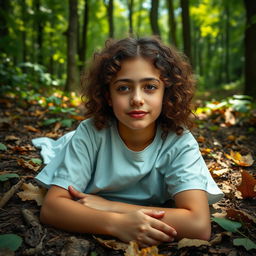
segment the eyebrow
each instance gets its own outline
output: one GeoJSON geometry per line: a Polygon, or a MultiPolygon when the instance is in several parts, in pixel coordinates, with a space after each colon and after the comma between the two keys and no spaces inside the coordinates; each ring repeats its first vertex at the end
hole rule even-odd
{"type": "MultiPolygon", "coordinates": [[[[160,83],[160,80],[153,77],[148,77],[146,78],[140,79],[139,82],[153,81],[157,81],[156,82],[160,83]]],[[[124,79],[119,79],[113,82],[115,83],[112,84],[115,84],[119,82],[124,82],[133,83],[134,81],[134,80],[126,78],[122,78],[124,79]]]]}

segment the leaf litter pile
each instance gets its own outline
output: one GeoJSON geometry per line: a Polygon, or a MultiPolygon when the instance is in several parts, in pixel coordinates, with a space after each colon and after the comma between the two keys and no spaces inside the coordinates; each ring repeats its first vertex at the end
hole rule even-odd
{"type": "Polygon", "coordinates": [[[182,240],[142,249],[133,241],[129,244],[122,243],[111,237],[86,235],[61,231],[45,225],[41,225],[38,219],[41,205],[46,191],[35,183],[33,178],[44,166],[38,150],[32,145],[31,140],[38,137],[47,136],[53,138],[58,138],[70,130],[74,130],[83,118],[83,110],[79,98],[74,95],[65,96],[55,92],[53,96],[47,98],[39,95],[32,95],[22,100],[15,96],[11,96],[0,99],[1,110],[0,117],[0,255],[57,255],[66,256],[87,255],[91,256],[104,255],[146,256],[167,255],[256,255],[256,129],[256,109],[248,96],[237,95],[219,102],[213,101],[202,104],[198,102],[196,126],[193,133],[199,144],[202,154],[213,177],[225,195],[221,201],[211,206],[212,235],[209,241],[182,238],[182,240]]]}

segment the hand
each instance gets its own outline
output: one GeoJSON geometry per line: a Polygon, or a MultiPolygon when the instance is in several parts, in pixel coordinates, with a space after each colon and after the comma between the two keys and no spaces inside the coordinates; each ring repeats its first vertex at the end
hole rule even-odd
{"type": "Polygon", "coordinates": [[[117,219],[117,224],[113,233],[117,237],[121,240],[125,242],[136,241],[140,247],[146,247],[150,246],[157,245],[163,242],[169,242],[173,241],[177,233],[174,228],[173,228],[160,220],[164,215],[165,211],[159,211],[148,209],[143,209],[132,212],[126,213],[121,214],[119,221],[117,219]]]}
{"type": "Polygon", "coordinates": [[[106,211],[111,211],[111,201],[105,199],[99,196],[94,195],[90,194],[86,194],[81,192],[77,190],[71,186],[69,186],[68,189],[69,192],[72,197],[79,199],[80,200],[76,201],[88,207],[99,210],[106,211]]]}

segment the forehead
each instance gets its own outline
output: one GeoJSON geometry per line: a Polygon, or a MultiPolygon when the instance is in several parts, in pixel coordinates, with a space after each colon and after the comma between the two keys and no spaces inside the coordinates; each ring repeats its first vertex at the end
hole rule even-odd
{"type": "Polygon", "coordinates": [[[114,79],[114,80],[122,78],[127,78],[137,80],[137,79],[141,79],[147,77],[152,77],[159,78],[160,76],[160,71],[153,65],[152,61],[149,60],[141,57],[135,57],[137,58],[128,59],[121,62],[121,69],[116,75],[114,79]]]}

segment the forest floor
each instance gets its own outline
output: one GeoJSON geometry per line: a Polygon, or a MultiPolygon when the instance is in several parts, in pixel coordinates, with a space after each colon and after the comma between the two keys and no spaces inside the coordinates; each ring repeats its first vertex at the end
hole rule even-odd
{"type": "MultiPolygon", "coordinates": [[[[42,107],[34,101],[28,102],[19,102],[17,98],[2,98],[0,102],[1,109],[0,118],[0,142],[6,146],[0,149],[0,175],[9,174],[17,174],[18,176],[9,178],[5,181],[0,181],[0,194],[2,198],[9,190],[14,189],[9,198],[0,209],[0,234],[15,234],[21,237],[23,241],[20,247],[14,252],[7,250],[0,249],[0,255],[42,255],[46,256],[59,255],[64,256],[89,255],[93,256],[100,255],[124,255],[124,250],[119,250],[127,246],[111,238],[101,237],[96,238],[90,235],[78,234],[61,231],[48,226],[39,224],[38,219],[40,208],[40,200],[41,192],[38,188],[33,178],[44,166],[38,162],[41,153],[32,144],[31,139],[44,136],[57,138],[69,131],[75,129],[80,121],[80,116],[74,117],[74,122],[69,128],[63,127],[59,121],[51,125],[42,126],[42,121],[52,119],[53,115],[49,112],[47,107],[42,107]]],[[[203,244],[199,241],[183,241],[183,245],[177,242],[168,243],[158,246],[159,252],[164,255],[227,255],[231,256],[246,255],[256,255],[256,249],[249,250],[250,246],[254,247],[256,240],[256,209],[255,190],[256,164],[251,158],[255,159],[256,153],[256,115],[249,118],[241,118],[236,114],[229,113],[227,109],[213,112],[209,115],[202,112],[199,116],[198,126],[192,132],[200,144],[200,149],[212,175],[226,196],[221,201],[211,206],[212,217],[222,217],[235,220],[243,225],[238,231],[228,232],[212,220],[212,236],[209,242],[203,244]],[[238,246],[233,244],[238,238],[246,239],[247,249],[242,245],[238,246]],[[248,239],[252,241],[251,245],[248,239]]],[[[157,255],[149,251],[130,255],[157,255]]]]}

